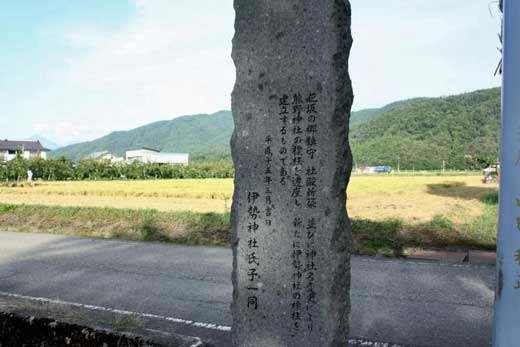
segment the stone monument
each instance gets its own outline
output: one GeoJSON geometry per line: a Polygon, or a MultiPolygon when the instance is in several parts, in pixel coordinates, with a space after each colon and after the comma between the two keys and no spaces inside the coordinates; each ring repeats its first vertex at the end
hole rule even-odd
{"type": "Polygon", "coordinates": [[[348,59],[352,41],[350,29],[350,4],[345,0],[235,0],[236,21],[233,54],[237,75],[232,101],[235,129],[232,139],[232,150],[236,171],[232,215],[233,237],[233,347],[346,346],[348,332],[351,230],[346,210],[346,188],[353,165],[348,140],[348,125],[353,96],[348,71],[348,59]]]}

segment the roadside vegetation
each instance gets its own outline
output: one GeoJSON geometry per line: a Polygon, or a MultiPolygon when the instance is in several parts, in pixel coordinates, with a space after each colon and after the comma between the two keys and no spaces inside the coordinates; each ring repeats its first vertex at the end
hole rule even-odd
{"type": "MultiPolygon", "coordinates": [[[[0,230],[30,232],[39,232],[94,237],[167,242],[197,245],[228,246],[230,239],[229,214],[234,182],[230,179],[184,179],[186,180],[51,182],[40,182],[0,185],[0,230]]],[[[405,255],[414,248],[465,249],[477,249],[494,250],[496,240],[498,194],[496,184],[482,184],[480,176],[440,176],[354,175],[349,186],[347,205],[353,228],[353,240],[355,253],[395,256],[405,255]]]]}
{"type": "Polygon", "coordinates": [[[230,238],[229,214],[181,212],[162,212],[155,210],[139,210],[104,208],[66,207],[34,205],[11,205],[1,204],[0,209],[0,229],[8,231],[60,234],[77,236],[146,241],[157,241],[196,245],[228,246],[230,238]]]}
{"type": "MultiPolygon", "coordinates": [[[[191,245],[230,246],[231,230],[229,213],[160,212],[156,210],[144,210],[26,205],[12,205],[0,204],[0,229],[8,231],[61,234],[75,236],[145,241],[157,241],[191,245]]],[[[402,256],[414,248],[459,249],[475,249],[494,250],[496,241],[496,227],[497,205],[493,204],[488,206],[484,214],[467,224],[457,225],[447,218],[438,215],[427,222],[411,224],[399,219],[379,221],[352,217],[353,245],[355,254],[392,256],[402,256]]]]}

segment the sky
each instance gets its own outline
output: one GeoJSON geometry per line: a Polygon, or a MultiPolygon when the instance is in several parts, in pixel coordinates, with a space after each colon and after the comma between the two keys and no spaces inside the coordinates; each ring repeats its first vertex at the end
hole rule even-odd
{"type": "MultiPolygon", "coordinates": [[[[0,138],[25,139],[37,134],[62,145],[94,139],[114,131],[130,129],[153,122],[190,114],[211,113],[230,108],[230,96],[235,77],[235,69],[230,56],[234,17],[233,0],[1,0],[0,5],[0,138]]],[[[492,76],[500,58],[497,50],[500,22],[495,3],[490,0],[352,0],[352,28],[354,40],[350,61],[350,72],[355,94],[354,110],[383,106],[393,101],[423,96],[444,96],[500,85],[500,78],[492,76]]]]}

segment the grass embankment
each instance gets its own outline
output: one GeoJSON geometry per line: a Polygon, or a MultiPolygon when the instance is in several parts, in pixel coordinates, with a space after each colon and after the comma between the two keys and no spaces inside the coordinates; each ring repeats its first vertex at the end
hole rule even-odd
{"type": "MultiPolygon", "coordinates": [[[[141,210],[102,208],[68,207],[28,205],[5,205],[0,205],[0,229],[9,231],[53,233],[80,236],[150,241],[159,241],[195,245],[229,246],[230,238],[230,230],[229,213],[162,212],[155,210],[141,210]]],[[[443,216],[436,216],[429,221],[418,223],[409,223],[401,219],[393,219],[380,221],[354,217],[352,220],[354,253],[361,254],[396,256],[406,255],[410,248],[439,248],[458,249],[462,248],[481,249],[494,249],[496,240],[497,193],[483,196],[482,201],[485,206],[482,214],[468,223],[458,224],[443,216]]]]}
{"type": "Polygon", "coordinates": [[[0,204],[0,230],[23,232],[46,233],[91,237],[149,241],[158,241],[197,245],[228,246],[230,238],[229,214],[181,212],[162,212],[155,210],[138,210],[107,208],[45,206],[39,205],[14,205],[0,204]]]}
{"type": "MultiPolygon", "coordinates": [[[[190,244],[227,245],[230,237],[229,214],[234,182],[230,179],[186,179],[182,180],[49,182],[41,182],[14,184],[0,184],[0,204],[4,204],[0,213],[0,230],[40,232],[137,240],[155,240],[190,244]]],[[[354,247],[358,254],[405,254],[408,247],[494,249],[496,240],[497,208],[497,184],[482,184],[481,176],[447,175],[427,175],[413,176],[393,175],[354,175],[348,189],[348,210],[353,222],[354,247]]]]}
{"type": "Polygon", "coordinates": [[[481,250],[496,250],[496,236],[498,213],[498,193],[492,193],[483,197],[482,202],[486,205],[481,215],[462,223],[455,223],[450,218],[440,215],[435,216],[427,222],[413,223],[408,223],[400,219],[377,221],[353,218],[352,223],[355,252],[359,254],[394,256],[408,255],[415,248],[454,250],[468,249],[481,250]]]}

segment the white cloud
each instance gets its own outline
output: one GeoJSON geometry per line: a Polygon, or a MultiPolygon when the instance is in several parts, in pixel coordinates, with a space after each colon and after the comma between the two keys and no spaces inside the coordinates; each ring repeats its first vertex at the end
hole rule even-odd
{"type": "MultiPolygon", "coordinates": [[[[30,123],[40,123],[32,128],[42,127],[39,133],[60,142],[91,140],[115,130],[123,130],[184,114],[207,113],[230,108],[230,95],[235,77],[235,69],[230,56],[234,17],[232,0],[128,0],[136,11],[117,28],[87,23],[85,27],[60,27],[43,38],[53,64],[42,66],[13,97],[4,96],[5,114],[16,114],[15,123],[0,118],[0,130],[10,128],[8,136],[31,129],[30,123]],[[30,84],[34,79],[41,82],[30,84]]],[[[356,96],[354,108],[374,107],[408,97],[445,95],[498,85],[499,79],[491,76],[499,58],[496,51],[499,22],[489,14],[489,0],[352,0],[354,44],[350,64],[350,70],[356,96]]]]}
{"type": "MultiPolygon", "coordinates": [[[[119,30],[112,32],[101,32],[94,28],[78,28],[65,33],[64,38],[71,49],[85,52],[78,57],[73,55],[67,59],[63,70],[55,76],[52,85],[38,99],[45,105],[39,108],[58,119],[61,124],[78,124],[83,131],[82,141],[87,133],[96,138],[103,129],[127,129],[157,120],[167,119],[186,114],[207,113],[230,108],[230,95],[234,81],[234,66],[230,56],[233,31],[234,13],[231,0],[201,0],[195,5],[192,1],[133,0],[137,13],[119,30]],[[97,122],[102,123],[104,127],[92,126],[97,122]]],[[[64,139],[63,134],[54,132],[59,136],[64,139]]]]}
{"type": "Polygon", "coordinates": [[[354,43],[351,56],[350,70],[356,97],[355,108],[376,107],[397,100],[422,96],[437,96],[460,93],[499,84],[500,79],[492,76],[499,58],[496,48],[500,22],[489,14],[489,0],[439,0],[435,1],[419,0],[352,0],[354,43]]]}
{"type": "Polygon", "coordinates": [[[56,143],[63,146],[69,144],[93,138],[106,129],[92,124],[79,124],[75,122],[60,122],[54,123],[34,123],[32,127],[33,134],[40,134],[46,137],[57,141],[56,143]]]}

